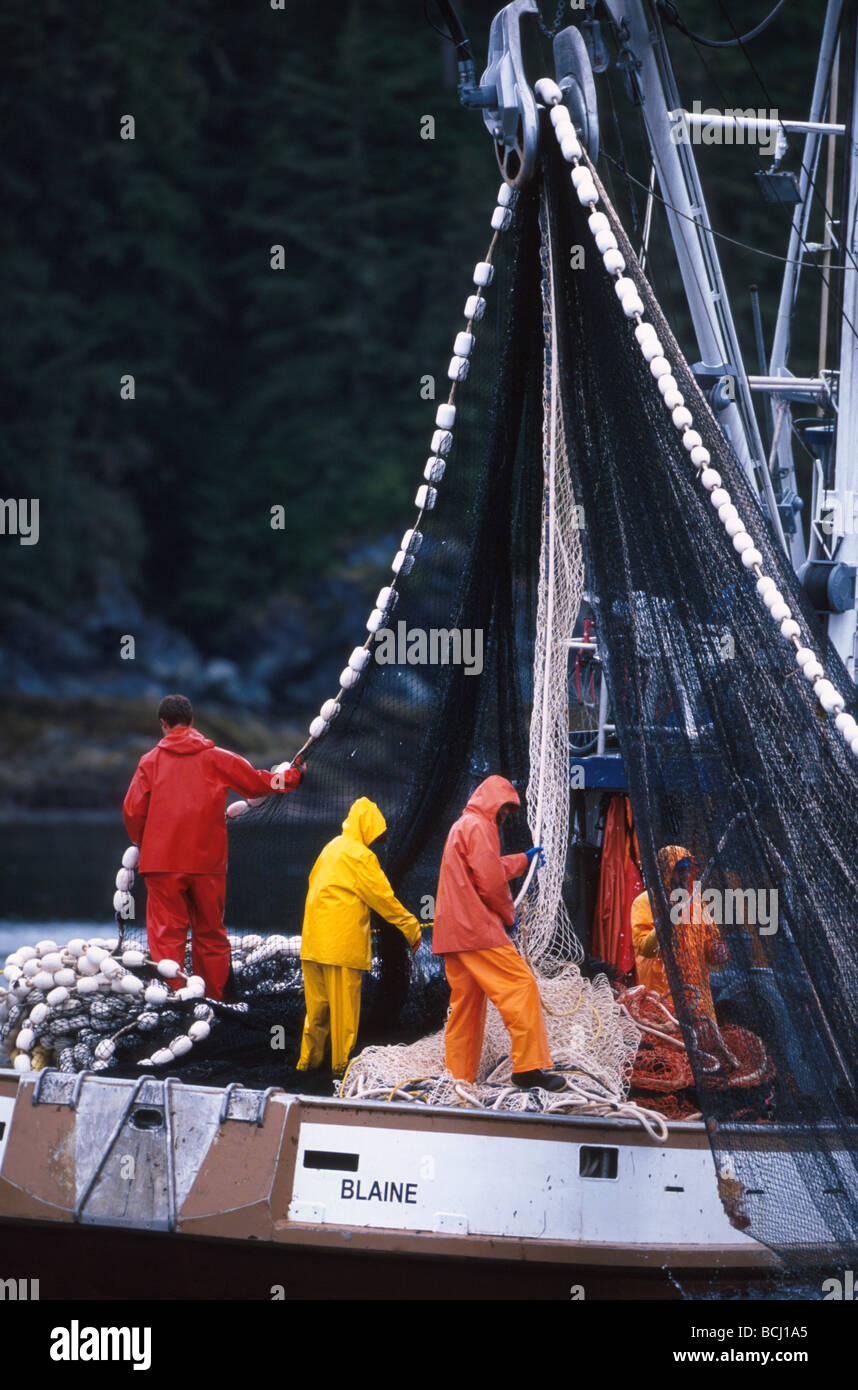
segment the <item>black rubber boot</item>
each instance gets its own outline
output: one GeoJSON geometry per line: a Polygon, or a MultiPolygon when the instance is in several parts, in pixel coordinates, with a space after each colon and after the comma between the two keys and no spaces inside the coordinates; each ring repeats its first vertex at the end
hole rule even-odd
{"type": "Polygon", "coordinates": [[[540,1088],[551,1091],[559,1091],[565,1088],[566,1084],[565,1078],[555,1072],[549,1072],[536,1069],[520,1073],[513,1072],[511,1078],[514,1085],[522,1089],[540,1088]]]}

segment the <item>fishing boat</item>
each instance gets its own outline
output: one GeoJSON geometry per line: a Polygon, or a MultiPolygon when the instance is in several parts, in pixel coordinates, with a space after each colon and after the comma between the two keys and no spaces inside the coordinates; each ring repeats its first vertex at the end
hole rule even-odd
{"type": "MultiPolygon", "coordinates": [[[[67,981],[33,1005],[22,960],[7,968],[6,1033],[18,1040],[12,1067],[0,1070],[0,1216],[8,1238],[35,1251],[38,1229],[80,1254],[146,1235],[143,1258],[167,1275],[179,1248],[195,1251],[216,1282],[244,1244],[272,1259],[348,1258],[481,1271],[481,1280],[527,1270],[553,1290],[582,1276],[752,1278],[849,1259],[858,1238],[854,1032],[858,947],[850,909],[856,757],[854,451],[855,197],[834,241],[829,161],[822,277],[842,287],[840,365],[803,379],[789,373],[790,324],[814,206],[820,150],[844,139],[847,187],[855,188],[858,105],[838,124],[836,52],[855,40],[837,0],[828,0],[809,118],[735,114],[711,119],[682,106],[666,42],[667,6],[612,0],[548,36],[535,0],[513,0],[494,19],[483,77],[452,5],[439,5],[456,48],[462,105],[483,115],[502,175],[486,253],[476,264],[410,525],[366,628],[304,745],[319,790],[281,806],[232,807],[230,905],[238,982],[256,981],[241,1003],[218,1007],[183,989],[186,1023],[142,1054],[138,1012],[87,1051],[68,1034],[80,1001],[67,981]],[[492,1026],[479,1084],[458,1086],[412,1023],[389,1043],[384,1028],[426,1001],[434,975],[427,959],[416,984],[383,930],[378,933],[374,1036],[333,1096],[283,1086],[276,1054],[261,1086],[230,1078],[229,1047],[265,995],[264,1027],[278,1018],[272,975],[296,945],[269,932],[294,916],[306,863],[368,779],[394,811],[388,861],[397,891],[431,899],[443,837],[467,790],[501,764],[526,785],[529,834],[548,851],[549,872],[520,888],[521,947],[539,976],[555,1060],[570,1078],[560,1097],[515,1094],[492,1026]],[[695,131],[707,127],[803,141],[798,176],[785,177],[781,144],[764,182],[794,206],[774,346],[756,376],[746,370],[697,165],[695,131]],[[568,843],[593,838],[605,792],[627,793],[676,1013],[660,1026],[625,993],[584,971],[567,900],[577,886],[568,843]],[[730,962],[732,995],[713,1032],[702,1016],[658,854],[689,844],[705,893],[774,894],[780,913],[770,935],[711,915],[730,962]],[[603,31],[611,33],[641,110],[651,159],[644,238],[636,254],[600,178],[597,79],[609,60],[603,31]],[[431,673],[374,666],[372,652],[398,605],[412,627],[485,631],[488,667],[478,683],[453,658],[431,673]],[[644,275],[655,207],[663,208],[701,361],[690,367],[644,275]],[[681,1053],[689,1104],[672,1115],[634,1071],[648,1046],[654,1072],[681,1053]],[[801,437],[814,450],[811,542],[804,541],[793,404],[822,407],[801,437]],[[55,1045],[47,1068],[30,1069],[43,1025],[55,1045]],[[120,1032],[136,1039],[137,1057],[118,1068],[120,1032]],[[570,827],[569,786],[583,793],[580,819],[570,827]],[[188,1064],[211,1056],[211,1085],[188,1064]]],[[[134,854],[117,876],[116,935],[95,942],[94,973],[109,959],[113,978],[154,978],[126,912],[134,890],[134,854]]],[[[70,954],[51,941],[32,956],[79,975],[92,941],[70,954]]]]}

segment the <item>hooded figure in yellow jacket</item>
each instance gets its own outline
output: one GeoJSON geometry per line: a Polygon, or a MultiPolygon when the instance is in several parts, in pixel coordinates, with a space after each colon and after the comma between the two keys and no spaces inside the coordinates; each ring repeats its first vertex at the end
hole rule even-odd
{"type": "Polygon", "coordinates": [[[370,908],[400,930],[415,951],[421,943],[420,922],[399,903],[370,845],[387,830],[380,808],[364,796],[354,802],[343,824],[343,833],[325,846],[311,870],[302,933],[301,957],[307,1009],[298,1064],[299,1071],[321,1067],[327,1038],[331,1037],[332,1069],[343,1073],[357,1037],[360,1011],[362,974],[371,968],[370,908]]]}

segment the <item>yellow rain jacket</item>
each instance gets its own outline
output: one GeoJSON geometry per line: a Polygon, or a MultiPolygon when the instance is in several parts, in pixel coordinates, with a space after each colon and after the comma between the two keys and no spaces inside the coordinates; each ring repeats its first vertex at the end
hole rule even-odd
{"type": "Polygon", "coordinates": [[[386,830],[386,822],[379,808],[365,796],[354,802],[343,824],[343,833],[325,846],[311,870],[302,931],[301,959],[327,965],[336,965],[366,971],[371,969],[370,908],[398,928],[412,946],[421,939],[420,923],[396,898],[375,854],[368,846],[386,830]]]}

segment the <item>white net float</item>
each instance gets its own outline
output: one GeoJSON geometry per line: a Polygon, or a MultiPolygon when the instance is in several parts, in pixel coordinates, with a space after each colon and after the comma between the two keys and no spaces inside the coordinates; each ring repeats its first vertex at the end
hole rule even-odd
{"type": "Polygon", "coordinates": [[[192,975],[187,978],[187,987],[196,997],[201,998],[205,996],[205,980],[201,977],[197,975],[192,975]]]}
{"type": "MultiPolygon", "coordinates": [[[[37,958],[38,954],[34,947],[28,946],[18,948],[14,955],[15,960],[19,965],[23,965],[28,961],[37,958]]],[[[7,959],[12,959],[12,956],[7,959]]]]}
{"type": "Polygon", "coordinates": [[[465,358],[469,357],[473,349],[475,342],[475,336],[465,331],[461,331],[456,334],[453,350],[454,355],[461,358],[465,358]]]}
{"type": "Polygon", "coordinates": [[[35,1041],[35,1033],[33,1029],[29,1028],[23,1028],[17,1035],[15,1042],[15,1046],[22,1051],[29,1052],[35,1041]]]}
{"type": "MultiPolygon", "coordinates": [[[[440,403],[436,411],[435,423],[440,429],[451,430],[455,424],[456,416],[456,409],[455,405],[444,403],[440,403]]],[[[473,296],[466,302],[470,305],[471,299],[478,299],[481,304],[485,305],[485,300],[477,296],[473,296]]]]}
{"type": "Polygon", "coordinates": [[[55,985],[71,988],[75,986],[77,981],[77,976],[75,971],[69,968],[63,968],[55,973],[54,978],[55,985]]]}
{"type": "Polygon", "coordinates": [[[329,723],[317,715],[312,721],[309,726],[310,735],[315,739],[323,737],[328,731],[330,727],[329,723]]]}
{"type": "Polygon", "coordinates": [[[157,963],[156,968],[159,975],[166,980],[175,979],[182,973],[178,964],[169,958],[165,958],[157,963]]]}
{"type": "Polygon", "coordinates": [[[449,454],[453,441],[453,435],[451,431],[438,429],[433,433],[430,445],[431,453],[444,457],[449,454]]]}
{"type": "Polygon", "coordinates": [[[508,229],[512,219],[512,215],[510,210],[499,205],[494,210],[491,217],[491,228],[497,231],[503,231],[508,229]]]}
{"type": "Polygon", "coordinates": [[[415,557],[406,553],[404,550],[398,550],[394,558],[391,568],[395,574],[407,575],[411,573],[414,567],[415,557]]]}
{"type": "Polygon", "coordinates": [[[108,1060],[115,1054],[115,1044],[113,1040],[109,1039],[103,1039],[95,1046],[95,1057],[100,1060],[108,1060]]]}
{"type": "Polygon", "coordinates": [[[583,158],[583,148],[571,124],[564,131],[560,144],[561,154],[565,161],[570,163],[574,160],[583,158]]]}
{"type": "Polygon", "coordinates": [[[66,1001],[69,997],[69,992],[67,988],[63,986],[57,986],[48,992],[46,998],[47,1005],[55,1006],[66,1001]]]}
{"type": "Polygon", "coordinates": [[[192,1040],[186,1035],[182,1035],[172,1040],[168,1047],[173,1057],[178,1057],[190,1052],[193,1046],[192,1040]]]}
{"type": "Polygon", "coordinates": [[[82,939],[73,939],[65,948],[65,953],[77,959],[84,954],[87,948],[87,942],[82,939]]]}
{"type": "Polygon", "coordinates": [[[341,710],[341,706],[335,699],[330,699],[325,701],[320,710],[321,717],[326,721],[331,722],[337,717],[341,710]]]}
{"type": "Polygon", "coordinates": [[[48,1018],[50,1013],[50,1007],[45,1003],[38,1003],[31,1009],[30,1016],[30,1020],[33,1025],[38,1026],[48,1018]]]}
{"type": "MultiPolygon", "coordinates": [[[[466,300],[464,310],[464,317],[469,321],[481,321],[484,316],[487,301],[479,294],[475,295],[469,295],[466,300]]],[[[455,416],[455,407],[439,407],[439,413],[441,409],[448,409],[453,410],[455,416]]],[[[437,412],[436,415],[436,423],[441,423],[437,419],[437,412]]]]}
{"type": "Polygon", "coordinates": [[[54,982],[53,975],[41,970],[40,972],[33,976],[30,983],[36,989],[47,992],[53,988],[54,982]]]}
{"type": "Polygon", "coordinates": [[[123,968],[119,960],[112,956],[108,956],[101,962],[101,972],[109,979],[119,976],[123,973],[123,968]]]}
{"type": "Polygon", "coordinates": [[[158,1067],[170,1064],[174,1059],[174,1053],[168,1048],[164,1048],[153,1052],[151,1060],[152,1065],[158,1067]]]}
{"type": "Polygon", "coordinates": [[[188,1035],[193,1042],[201,1041],[210,1035],[211,1029],[209,1023],[203,1020],[195,1020],[188,1029],[188,1035]]]}
{"type": "Polygon", "coordinates": [[[416,556],[420,551],[423,541],[423,534],[418,530],[413,528],[406,531],[401,542],[401,548],[407,553],[416,556]]]}
{"type": "Polygon", "coordinates": [[[437,499],[437,491],[431,486],[424,484],[418,488],[415,498],[415,505],[421,510],[433,510],[437,499]]]}
{"type": "Polygon", "coordinates": [[[590,230],[594,237],[600,232],[604,230],[610,230],[610,223],[606,215],[603,212],[599,211],[591,214],[588,218],[588,225],[590,230]]]}
{"type": "Polygon", "coordinates": [[[340,674],[339,679],[339,684],[342,689],[348,689],[354,687],[359,682],[361,673],[347,666],[340,674]]]}
{"type": "Polygon", "coordinates": [[[392,586],[385,586],[379,592],[376,599],[376,607],[386,612],[392,611],[397,605],[399,598],[398,592],[392,586]]]}
{"type": "Polygon", "coordinates": [[[124,949],[121,959],[123,965],[127,968],[138,968],[143,966],[145,959],[144,952],[133,948],[124,949]]]}
{"type": "Polygon", "coordinates": [[[692,415],[686,406],[679,406],[672,411],[672,420],[675,427],[679,430],[683,430],[690,426],[692,422],[692,415]]]}
{"type": "Polygon", "coordinates": [[[352,652],[348,660],[348,665],[354,670],[359,672],[364,670],[371,660],[371,651],[365,647],[356,647],[352,652]]]}
{"type": "Polygon", "coordinates": [[[379,632],[385,625],[386,619],[386,615],[384,611],[375,607],[370,614],[366,624],[367,630],[372,633],[379,632]]]}
{"type": "MultiPolygon", "coordinates": [[[[613,230],[609,227],[598,232],[595,237],[595,241],[597,249],[604,259],[605,253],[618,249],[618,244],[615,236],[613,230]]],[[[616,268],[620,270],[625,270],[625,263],[624,259],[620,254],[620,259],[623,263],[616,268]]],[[[613,270],[608,273],[615,273],[613,270]]]]}
{"type": "Polygon", "coordinates": [[[546,106],[554,108],[551,114],[553,119],[554,110],[560,111],[562,100],[562,92],[558,85],[551,79],[546,77],[538,79],[534,86],[536,98],[546,106]]]}
{"type": "Polygon", "coordinates": [[[649,363],[651,373],[657,380],[661,377],[671,373],[671,367],[669,362],[664,356],[655,356],[649,363]]]}
{"type": "Polygon", "coordinates": [[[136,869],[139,861],[139,848],[133,844],[124,851],[121,862],[124,867],[131,869],[136,869]]]}
{"type": "Polygon", "coordinates": [[[438,483],[442,481],[446,467],[446,462],[443,458],[437,457],[430,457],[425,465],[423,475],[426,480],[431,483],[438,483]]]}
{"type": "Polygon", "coordinates": [[[447,375],[450,380],[457,381],[464,381],[468,376],[470,364],[468,358],[458,355],[454,355],[449,363],[447,375]]]}
{"type": "Polygon", "coordinates": [[[18,1072],[29,1072],[31,1069],[31,1064],[29,1054],[24,1052],[18,1052],[12,1062],[13,1069],[18,1072]]]}
{"type": "Polygon", "coordinates": [[[134,881],[134,873],[129,869],[122,867],[117,872],[115,880],[115,885],[118,890],[129,890],[134,881]]]}
{"type": "Polygon", "coordinates": [[[22,974],[26,978],[31,980],[38,974],[42,973],[42,966],[40,957],[33,957],[24,962],[23,968],[18,966],[6,967],[16,971],[16,978],[22,974]]]}
{"type": "Polygon", "coordinates": [[[500,185],[498,192],[496,202],[504,206],[514,206],[518,199],[518,191],[505,182],[500,185]]]}
{"type": "Polygon", "coordinates": [[[689,429],[683,434],[682,441],[683,445],[689,453],[696,447],[699,447],[702,443],[702,439],[699,433],[693,429],[689,429]]]}
{"type": "Polygon", "coordinates": [[[133,898],[129,892],[117,889],[113,899],[113,905],[114,911],[121,914],[126,912],[133,903],[133,898]]]}
{"type": "Polygon", "coordinates": [[[83,996],[92,995],[98,993],[99,987],[97,980],[91,976],[83,976],[78,979],[76,987],[77,993],[83,996]]]}
{"type": "Polygon", "coordinates": [[[96,945],[90,945],[86,952],[85,959],[94,966],[99,967],[109,953],[103,947],[96,945]]]}
{"type": "Polygon", "coordinates": [[[475,267],[473,278],[473,283],[482,288],[490,285],[494,277],[494,267],[488,262],[478,262],[475,267]]]}

